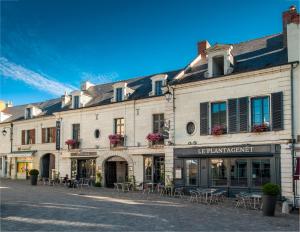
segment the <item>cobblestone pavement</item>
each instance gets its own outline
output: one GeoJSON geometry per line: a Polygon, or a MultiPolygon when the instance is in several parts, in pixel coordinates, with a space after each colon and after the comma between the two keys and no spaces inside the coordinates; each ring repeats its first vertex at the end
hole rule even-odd
{"type": "Polygon", "coordinates": [[[76,189],[71,189],[61,186],[30,186],[29,181],[16,181],[1,179],[1,231],[108,231],[112,230],[117,231],[234,231],[298,231],[299,226],[298,215],[294,214],[290,215],[283,215],[277,212],[276,217],[263,217],[259,211],[242,209],[235,209],[231,204],[225,205],[207,205],[195,203],[191,203],[186,199],[176,199],[168,197],[161,197],[156,194],[144,195],[140,193],[119,193],[110,189],[100,188],[93,188],[80,190],[76,189]]]}

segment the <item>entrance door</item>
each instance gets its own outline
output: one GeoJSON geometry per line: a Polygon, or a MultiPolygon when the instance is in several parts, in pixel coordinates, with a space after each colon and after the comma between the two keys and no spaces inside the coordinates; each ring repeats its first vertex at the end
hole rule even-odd
{"type": "Polygon", "coordinates": [[[77,163],[77,172],[78,178],[91,178],[95,177],[96,165],[96,160],[94,159],[89,159],[85,160],[78,160],[77,163]]]}
{"type": "Polygon", "coordinates": [[[50,156],[47,154],[48,155],[44,155],[42,159],[42,175],[40,176],[47,178],[49,178],[49,173],[50,169],[49,171],[50,160],[50,156]]]}
{"type": "Polygon", "coordinates": [[[106,162],[105,176],[106,178],[106,187],[113,187],[115,182],[117,182],[116,167],[116,162],[106,162]]]}

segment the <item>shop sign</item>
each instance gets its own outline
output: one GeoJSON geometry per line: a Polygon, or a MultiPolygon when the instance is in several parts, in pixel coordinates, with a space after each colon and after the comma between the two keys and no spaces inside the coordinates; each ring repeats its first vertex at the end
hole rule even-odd
{"type": "Polygon", "coordinates": [[[228,146],[208,147],[204,147],[182,148],[178,148],[174,149],[174,151],[175,155],[179,156],[184,155],[182,156],[193,155],[207,156],[212,155],[235,155],[240,154],[238,155],[257,154],[273,154],[279,151],[276,149],[275,145],[238,145],[236,146],[228,146]]]}
{"type": "Polygon", "coordinates": [[[80,156],[80,157],[84,156],[89,157],[90,156],[94,157],[97,156],[97,152],[79,152],[81,153],[77,152],[79,153],[71,153],[72,158],[73,157],[76,156],[80,156]]]}
{"type": "Polygon", "coordinates": [[[61,128],[59,127],[61,127],[61,123],[60,121],[56,121],[56,150],[60,150],[60,132],[61,128]]]}

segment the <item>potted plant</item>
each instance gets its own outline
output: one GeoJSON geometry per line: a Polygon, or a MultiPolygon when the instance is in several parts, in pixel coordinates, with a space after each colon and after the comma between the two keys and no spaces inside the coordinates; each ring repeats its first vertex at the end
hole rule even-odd
{"type": "Polygon", "coordinates": [[[280,192],[280,187],[276,184],[270,183],[266,183],[268,184],[263,185],[263,215],[266,216],[274,216],[277,198],[280,192]]]}
{"type": "Polygon", "coordinates": [[[123,146],[124,144],[124,136],[123,136],[119,134],[111,134],[113,135],[109,135],[109,138],[111,147],[123,146]]]}
{"type": "Polygon", "coordinates": [[[151,145],[155,145],[161,143],[164,139],[163,135],[160,133],[149,133],[146,138],[148,141],[150,145],[151,147],[151,145]]]}
{"type": "Polygon", "coordinates": [[[102,176],[100,171],[99,170],[96,174],[96,180],[94,186],[97,187],[102,187],[102,183],[101,185],[102,180],[102,176]]]}
{"type": "Polygon", "coordinates": [[[215,125],[212,129],[212,135],[217,136],[221,135],[225,133],[225,129],[224,126],[220,125],[215,125]]]}
{"type": "Polygon", "coordinates": [[[37,185],[37,183],[39,172],[37,169],[31,169],[29,172],[31,183],[31,185],[37,185]]]}
{"type": "Polygon", "coordinates": [[[68,139],[65,143],[67,146],[68,144],[68,151],[70,148],[70,146],[72,150],[73,149],[79,148],[79,142],[73,139],[68,139]]]}
{"type": "Polygon", "coordinates": [[[261,123],[263,124],[257,124],[253,126],[252,131],[252,132],[259,133],[264,132],[269,130],[269,126],[265,123],[261,123]]]}

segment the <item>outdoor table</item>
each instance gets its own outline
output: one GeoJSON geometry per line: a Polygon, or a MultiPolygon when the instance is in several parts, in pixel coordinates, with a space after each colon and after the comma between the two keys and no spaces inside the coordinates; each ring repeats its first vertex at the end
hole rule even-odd
{"type": "Polygon", "coordinates": [[[260,195],[262,194],[257,193],[253,193],[248,196],[253,200],[253,209],[259,209],[257,208],[256,207],[257,203],[259,205],[261,201],[262,196],[260,195]]]}

